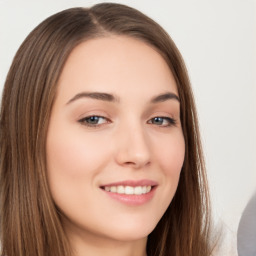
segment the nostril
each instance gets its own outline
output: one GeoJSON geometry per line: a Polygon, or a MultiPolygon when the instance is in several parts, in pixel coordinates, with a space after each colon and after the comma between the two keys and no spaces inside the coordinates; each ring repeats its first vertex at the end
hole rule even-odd
{"type": "Polygon", "coordinates": [[[151,165],[150,164],[150,162],[146,160],[146,161],[142,159],[138,159],[134,160],[132,163],[132,161],[128,161],[123,164],[124,165],[137,169],[147,166],[151,165]]]}

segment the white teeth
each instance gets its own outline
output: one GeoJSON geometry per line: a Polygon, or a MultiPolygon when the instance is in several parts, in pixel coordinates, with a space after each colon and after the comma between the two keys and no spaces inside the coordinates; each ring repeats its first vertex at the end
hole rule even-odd
{"type": "Polygon", "coordinates": [[[128,195],[130,195],[134,194],[134,188],[129,186],[126,186],[125,188],[125,192],[124,193],[128,195]]]}
{"type": "Polygon", "coordinates": [[[140,195],[145,194],[150,192],[152,188],[151,186],[138,186],[134,187],[130,186],[124,186],[118,185],[120,186],[108,186],[104,187],[104,189],[105,191],[114,193],[130,195],[140,195]]]}
{"type": "Polygon", "coordinates": [[[110,192],[114,192],[113,193],[117,192],[117,187],[113,186],[110,187],[110,192]]]}
{"type": "Polygon", "coordinates": [[[143,187],[137,186],[139,187],[135,187],[134,190],[134,194],[138,195],[142,194],[143,189],[141,188],[143,187]]]}
{"type": "Polygon", "coordinates": [[[118,186],[117,189],[117,193],[122,194],[126,193],[125,192],[125,190],[124,186],[118,186]]]}

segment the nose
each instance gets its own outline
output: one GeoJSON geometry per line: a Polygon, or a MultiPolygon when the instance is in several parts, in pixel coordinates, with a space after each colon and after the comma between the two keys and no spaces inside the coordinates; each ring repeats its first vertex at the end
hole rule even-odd
{"type": "Polygon", "coordinates": [[[116,162],[120,165],[129,167],[135,169],[139,169],[149,165],[151,160],[149,140],[145,131],[140,125],[138,125],[131,127],[126,127],[126,129],[120,129],[116,138],[115,148],[116,152],[115,153],[116,162]]]}

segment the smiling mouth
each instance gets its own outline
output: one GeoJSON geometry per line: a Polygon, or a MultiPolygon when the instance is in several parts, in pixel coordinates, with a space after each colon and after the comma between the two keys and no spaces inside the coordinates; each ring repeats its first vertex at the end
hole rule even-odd
{"type": "Polygon", "coordinates": [[[141,195],[146,194],[150,192],[154,186],[133,186],[123,186],[121,185],[117,186],[104,186],[100,188],[108,192],[112,193],[128,195],[141,195]]]}
{"type": "Polygon", "coordinates": [[[111,198],[129,206],[140,206],[145,204],[151,200],[154,196],[156,190],[159,184],[156,182],[152,180],[145,179],[143,180],[129,180],[112,183],[101,185],[100,188],[107,195],[111,198]]]}

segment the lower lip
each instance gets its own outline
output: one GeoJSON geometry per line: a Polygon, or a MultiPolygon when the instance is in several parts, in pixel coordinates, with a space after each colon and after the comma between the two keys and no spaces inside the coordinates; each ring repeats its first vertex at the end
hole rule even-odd
{"type": "Polygon", "coordinates": [[[154,186],[151,190],[151,191],[145,194],[137,195],[133,195],[121,194],[110,192],[103,190],[105,193],[113,199],[114,199],[122,203],[133,206],[137,206],[145,204],[150,201],[153,197],[156,189],[156,186],[154,186]]]}

